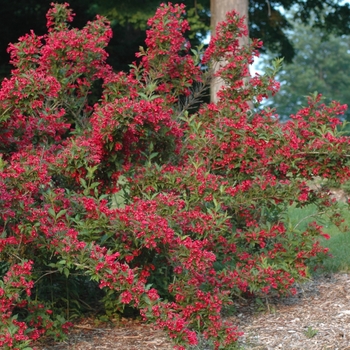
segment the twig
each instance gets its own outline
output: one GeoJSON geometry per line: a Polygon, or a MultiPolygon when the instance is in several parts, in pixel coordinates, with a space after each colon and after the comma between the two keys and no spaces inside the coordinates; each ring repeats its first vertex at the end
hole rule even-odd
{"type": "Polygon", "coordinates": [[[313,217],[327,213],[324,210],[323,212],[319,212],[314,214],[309,215],[303,218],[298,222],[294,228],[295,230],[302,222],[311,217],[313,217]]]}
{"type": "Polygon", "coordinates": [[[48,275],[49,275],[59,272],[58,270],[52,270],[54,271],[50,271],[44,274],[37,279],[34,283],[35,284],[38,282],[44,277],[48,275]]]}

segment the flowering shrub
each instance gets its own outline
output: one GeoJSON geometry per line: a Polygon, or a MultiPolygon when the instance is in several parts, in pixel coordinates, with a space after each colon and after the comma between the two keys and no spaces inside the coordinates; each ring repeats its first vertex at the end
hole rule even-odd
{"type": "Polygon", "coordinates": [[[233,303],[237,295],[293,292],[293,283],[307,277],[309,261],[326,253],[316,239],[324,233],[319,225],[312,223],[303,232],[289,224],[286,212],[289,205],[303,206],[313,203],[337,222],[339,217],[329,196],[311,189],[307,183],[317,177],[345,182],[349,177],[349,139],[339,134],[336,127],[345,108],[335,102],[329,107],[321,104],[319,95],[309,99],[309,105],[282,125],[271,111],[255,109],[270,92],[275,93],[279,85],[273,80],[274,70],[263,76],[249,77],[248,67],[262,43],[254,40],[248,47],[239,47],[239,36],[246,34],[242,21],[235,13],[229,13],[205,52],[192,50],[184,35],[189,26],[183,18],[184,6],[162,4],[149,23],[145,49],[141,48],[129,73],[115,73],[106,63],[107,54],[105,48],[111,36],[108,21],[100,16],[80,30],[69,27],[74,15],[67,4],[53,4],[47,15],[48,33],[40,37],[31,32],[9,47],[13,69],[11,77],[3,81],[0,92],[1,153],[0,162],[0,260],[0,304],[1,308],[0,345],[5,349],[30,349],[30,343],[44,335],[58,338],[69,330],[70,323],[62,316],[62,309],[69,316],[69,298],[62,304],[61,292],[65,287],[69,297],[70,286],[80,286],[79,296],[74,299],[75,305],[90,291],[98,296],[107,313],[121,311],[127,306],[137,309],[144,318],[164,329],[180,350],[196,344],[199,333],[212,342],[217,350],[233,348],[241,332],[221,318],[222,308],[233,303]],[[226,63],[215,73],[225,81],[217,104],[201,104],[195,113],[192,107],[198,104],[214,65],[221,61],[226,63]],[[97,82],[102,82],[103,93],[95,105],[88,96],[97,82]],[[96,286],[104,291],[97,294],[96,286]]]}

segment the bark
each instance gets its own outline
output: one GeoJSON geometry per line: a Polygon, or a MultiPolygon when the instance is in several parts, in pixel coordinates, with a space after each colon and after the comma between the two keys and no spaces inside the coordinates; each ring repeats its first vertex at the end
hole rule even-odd
{"type": "MultiPolygon", "coordinates": [[[[210,0],[211,20],[212,36],[215,36],[215,32],[217,24],[225,20],[226,13],[230,11],[234,10],[241,15],[245,17],[245,23],[248,28],[248,6],[249,0],[210,0]]],[[[223,84],[222,80],[218,78],[213,78],[211,85],[211,101],[215,103],[217,102],[217,93],[220,89],[223,84]]],[[[248,37],[243,37],[241,40],[241,45],[248,44],[248,37]]]]}

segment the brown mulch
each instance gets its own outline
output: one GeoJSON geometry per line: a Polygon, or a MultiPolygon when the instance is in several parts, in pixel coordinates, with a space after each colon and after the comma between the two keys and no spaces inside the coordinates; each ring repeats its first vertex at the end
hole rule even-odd
{"type": "Polygon", "coordinates": [[[298,292],[295,296],[271,301],[267,305],[267,311],[258,314],[251,308],[242,306],[237,316],[231,318],[245,334],[241,340],[246,349],[265,350],[281,349],[286,350],[296,349],[301,350],[350,350],[350,274],[337,274],[318,278],[304,284],[298,288],[298,292]]]}
{"type": "Polygon", "coordinates": [[[37,345],[34,349],[47,350],[88,350],[93,349],[124,350],[141,350],[162,349],[167,350],[173,349],[173,345],[167,338],[163,331],[155,329],[150,325],[141,322],[137,320],[122,319],[117,325],[103,326],[94,325],[94,319],[86,319],[75,325],[69,334],[68,340],[60,343],[52,343],[37,345]]]}
{"type": "MultiPolygon", "coordinates": [[[[227,317],[239,326],[239,330],[245,333],[240,342],[242,349],[269,350],[279,349],[286,350],[292,349],[307,350],[350,350],[350,274],[336,274],[317,278],[298,287],[297,295],[281,299],[269,299],[259,306],[256,302],[240,301],[237,305],[235,316],[227,317]]],[[[173,349],[172,344],[167,339],[163,332],[139,321],[123,319],[117,326],[95,326],[93,320],[87,319],[74,326],[67,341],[57,344],[42,344],[35,347],[39,350],[82,350],[97,349],[120,350],[149,350],[153,349],[164,350],[173,349]]],[[[203,341],[195,350],[212,350],[203,341]]]]}

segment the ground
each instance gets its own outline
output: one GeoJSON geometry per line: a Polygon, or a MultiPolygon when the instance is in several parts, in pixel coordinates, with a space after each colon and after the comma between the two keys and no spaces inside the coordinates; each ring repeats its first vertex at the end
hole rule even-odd
{"type": "Polygon", "coordinates": [[[256,314],[252,308],[242,308],[242,312],[235,317],[235,321],[245,333],[243,340],[246,349],[265,350],[281,349],[286,350],[296,349],[301,350],[350,350],[350,274],[338,274],[331,276],[325,276],[313,280],[298,288],[298,292],[295,296],[269,302],[266,312],[256,314]]]}
{"type": "MultiPolygon", "coordinates": [[[[260,303],[242,300],[237,303],[235,316],[226,316],[238,325],[240,330],[245,333],[240,342],[242,349],[267,350],[281,349],[286,350],[296,349],[301,350],[350,350],[350,274],[343,273],[315,278],[297,288],[297,295],[285,298],[264,300],[260,303]]],[[[76,324],[71,332],[68,340],[59,344],[42,344],[37,346],[37,350],[84,350],[97,349],[120,350],[169,350],[174,348],[167,339],[164,333],[138,321],[123,319],[115,326],[96,326],[92,320],[87,319],[76,324]]],[[[193,350],[212,350],[204,341],[193,350]]]]}

